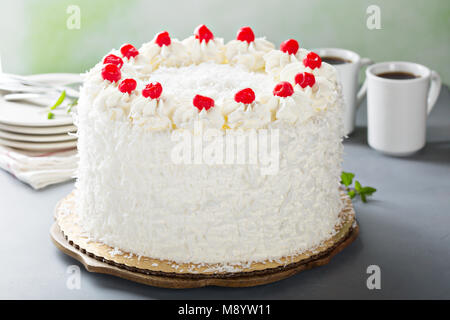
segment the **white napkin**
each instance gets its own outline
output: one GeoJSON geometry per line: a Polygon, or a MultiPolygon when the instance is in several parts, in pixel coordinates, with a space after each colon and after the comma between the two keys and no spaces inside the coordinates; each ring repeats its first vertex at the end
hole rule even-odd
{"type": "Polygon", "coordinates": [[[40,189],[46,186],[62,182],[73,179],[74,177],[78,162],[77,149],[74,148],[56,151],[43,152],[18,150],[6,146],[0,145],[0,167],[14,175],[18,179],[28,184],[35,189],[40,189]]]}

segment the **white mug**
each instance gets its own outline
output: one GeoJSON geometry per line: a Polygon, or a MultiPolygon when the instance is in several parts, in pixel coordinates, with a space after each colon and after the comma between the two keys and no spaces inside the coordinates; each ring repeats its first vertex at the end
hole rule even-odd
{"type": "Polygon", "coordinates": [[[319,49],[311,49],[322,57],[336,57],[348,61],[347,63],[337,64],[332,64],[337,70],[342,87],[345,106],[344,119],[344,125],[345,135],[348,135],[353,132],[355,127],[356,113],[357,109],[363,100],[366,93],[367,85],[366,80],[358,91],[360,69],[363,67],[373,63],[369,58],[362,58],[356,53],[350,50],[335,48],[317,48],[319,49]]]}
{"type": "Polygon", "coordinates": [[[388,155],[401,156],[409,155],[424,147],[426,139],[426,118],[431,111],[439,95],[441,84],[441,79],[437,73],[420,64],[408,62],[385,62],[372,65],[366,71],[368,82],[367,104],[368,108],[368,143],[373,148],[388,155]],[[398,72],[414,74],[417,78],[402,80],[387,79],[377,75],[389,72],[398,72]]]}

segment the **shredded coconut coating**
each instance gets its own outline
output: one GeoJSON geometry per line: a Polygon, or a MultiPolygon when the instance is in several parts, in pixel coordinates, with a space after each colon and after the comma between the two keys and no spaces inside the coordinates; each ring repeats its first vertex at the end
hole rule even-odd
{"type": "MultiPolygon", "coordinates": [[[[134,77],[138,82],[138,90],[130,95],[119,92],[117,85],[103,80],[99,74],[102,64],[95,66],[87,75],[81,92],[76,118],[80,159],[76,185],[77,191],[77,211],[84,231],[92,238],[124,252],[182,263],[219,263],[224,265],[254,262],[294,255],[318,246],[333,235],[342,205],[338,189],[341,170],[343,126],[342,122],[343,104],[341,91],[334,68],[324,63],[325,68],[309,70],[298,65],[298,59],[284,60],[278,64],[274,59],[279,53],[267,54],[271,61],[270,73],[255,73],[238,64],[241,59],[235,58],[231,66],[220,61],[210,62],[215,49],[211,46],[203,62],[201,53],[187,59],[199,65],[179,64],[181,67],[164,66],[164,59],[172,51],[166,50],[165,56],[151,58],[158,63],[142,73],[142,61],[126,61],[122,69],[122,77],[134,77]],[[261,175],[260,164],[193,165],[177,164],[171,160],[171,152],[174,146],[171,136],[173,129],[186,127],[194,119],[204,119],[206,126],[220,129],[223,135],[231,128],[279,129],[279,172],[274,175],[261,175]],[[316,86],[305,90],[294,85],[294,95],[288,98],[273,97],[270,86],[281,78],[294,83],[291,70],[312,72],[316,77],[316,86]],[[203,89],[217,100],[214,110],[201,114],[188,101],[197,89],[203,89]],[[147,101],[139,94],[146,82],[155,80],[162,82],[164,93],[159,101],[147,101]],[[248,86],[255,90],[257,98],[252,106],[243,108],[241,104],[234,102],[230,94],[248,86]],[[220,73],[221,77],[213,78],[214,73],[220,73]],[[184,83],[176,83],[181,78],[184,83]]],[[[218,55],[222,55],[224,48],[217,45],[218,55]]]]}

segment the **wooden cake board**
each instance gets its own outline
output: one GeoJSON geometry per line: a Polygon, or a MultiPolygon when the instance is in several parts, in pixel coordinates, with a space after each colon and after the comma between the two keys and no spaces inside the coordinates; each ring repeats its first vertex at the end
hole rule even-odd
{"type": "Polygon", "coordinates": [[[202,264],[179,264],[169,261],[137,256],[88,239],[82,232],[77,222],[78,217],[75,211],[75,196],[73,192],[58,203],[55,209],[55,221],[50,230],[50,235],[53,242],[61,251],[82,263],[88,271],[112,275],[136,282],[158,287],[171,288],[191,288],[209,286],[238,287],[248,287],[272,283],[289,277],[304,270],[327,264],[333,256],[342,250],[355,240],[359,231],[351,201],[347,195],[340,193],[344,206],[340,214],[341,223],[336,228],[336,234],[312,251],[308,251],[294,256],[284,257],[276,261],[272,260],[244,265],[224,267],[220,265],[202,264]]]}

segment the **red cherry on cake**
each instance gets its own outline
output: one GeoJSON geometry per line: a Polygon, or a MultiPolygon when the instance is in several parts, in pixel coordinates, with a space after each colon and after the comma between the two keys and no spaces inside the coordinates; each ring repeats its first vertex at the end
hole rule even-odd
{"type": "Polygon", "coordinates": [[[294,39],[290,39],[281,43],[280,48],[281,51],[289,54],[293,54],[295,55],[299,49],[299,43],[294,39]]]}
{"type": "Polygon", "coordinates": [[[104,80],[107,80],[112,82],[116,82],[120,80],[121,78],[121,72],[118,66],[114,64],[110,63],[107,63],[103,68],[101,73],[104,80]]]}
{"type": "Polygon", "coordinates": [[[282,97],[286,97],[291,96],[294,92],[294,90],[292,86],[289,82],[284,81],[279,83],[274,87],[273,94],[276,96],[282,97]]]}
{"type": "Polygon", "coordinates": [[[253,42],[255,40],[255,36],[252,29],[249,27],[248,26],[240,28],[237,34],[237,40],[244,41],[248,42],[249,43],[253,42]]]}
{"type": "Polygon", "coordinates": [[[129,59],[132,57],[136,57],[139,53],[139,52],[133,45],[129,44],[126,44],[122,46],[120,50],[123,56],[129,59]]]}
{"type": "Polygon", "coordinates": [[[308,86],[313,87],[313,86],[315,83],[315,77],[313,74],[306,72],[302,72],[304,73],[298,73],[295,77],[295,83],[299,85],[303,88],[305,88],[308,86]]]}
{"type": "Polygon", "coordinates": [[[161,47],[165,45],[165,46],[169,46],[171,43],[171,39],[168,32],[166,31],[162,32],[161,32],[156,36],[155,43],[157,44],[161,47]]]}
{"type": "Polygon", "coordinates": [[[110,54],[104,58],[103,63],[103,64],[107,64],[109,63],[114,64],[118,66],[118,68],[121,68],[123,66],[123,62],[122,58],[119,57],[113,54],[110,54]]]}
{"type": "Polygon", "coordinates": [[[158,99],[161,95],[163,90],[162,85],[158,82],[154,82],[147,84],[145,88],[142,91],[142,95],[146,98],[154,99],[158,99]]]}
{"type": "Polygon", "coordinates": [[[210,40],[214,39],[214,36],[212,32],[204,25],[200,25],[195,29],[194,34],[196,39],[199,39],[200,42],[205,41],[207,44],[210,40]]]}
{"type": "Polygon", "coordinates": [[[193,100],[193,105],[200,111],[203,109],[209,110],[212,107],[214,107],[214,101],[212,98],[200,95],[196,95],[193,100]]]}
{"type": "Polygon", "coordinates": [[[128,78],[129,79],[125,79],[119,84],[118,88],[120,92],[125,93],[131,94],[133,90],[134,91],[136,89],[137,83],[134,79],[128,78]]]}
{"type": "Polygon", "coordinates": [[[238,103],[249,104],[251,104],[255,99],[255,95],[254,91],[250,88],[246,88],[246,89],[241,90],[235,94],[234,100],[238,103]]]}
{"type": "Polygon", "coordinates": [[[313,52],[309,52],[305,58],[304,57],[303,63],[305,67],[308,67],[312,69],[319,68],[321,67],[322,60],[321,60],[320,56],[313,52]]]}

